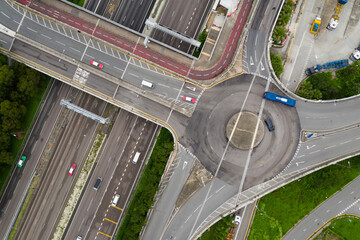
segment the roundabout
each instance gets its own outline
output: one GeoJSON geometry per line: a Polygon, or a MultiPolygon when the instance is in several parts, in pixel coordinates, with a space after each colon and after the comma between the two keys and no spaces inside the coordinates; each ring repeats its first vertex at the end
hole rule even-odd
{"type": "MultiPolygon", "coordinates": [[[[180,143],[190,150],[201,162],[208,171],[215,175],[219,165],[218,178],[238,188],[248,157],[250,159],[245,182],[244,189],[258,184],[277,175],[289,163],[297,148],[300,134],[300,124],[296,109],[285,105],[263,99],[267,79],[244,74],[243,75],[230,79],[212,88],[205,91],[197,106],[197,110],[189,120],[184,135],[180,137],[180,143]],[[271,118],[276,130],[271,133],[264,125],[265,118],[271,118]],[[255,135],[254,145],[251,150],[251,144],[255,135]],[[231,132],[236,127],[229,143],[231,132]],[[242,113],[237,123],[238,113],[242,113]],[[257,131],[255,131],[257,123],[259,125],[257,131]]],[[[280,94],[276,87],[271,84],[269,90],[280,94]]]]}

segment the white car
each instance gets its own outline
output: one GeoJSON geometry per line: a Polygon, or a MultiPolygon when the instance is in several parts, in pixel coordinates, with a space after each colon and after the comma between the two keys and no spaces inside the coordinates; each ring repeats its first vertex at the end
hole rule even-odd
{"type": "Polygon", "coordinates": [[[235,218],[234,222],[239,225],[241,221],[241,217],[238,215],[236,215],[235,218]]]}

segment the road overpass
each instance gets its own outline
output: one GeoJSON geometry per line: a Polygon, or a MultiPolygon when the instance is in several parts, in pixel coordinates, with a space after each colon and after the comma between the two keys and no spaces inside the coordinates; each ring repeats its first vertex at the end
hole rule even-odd
{"type": "MultiPolygon", "coordinates": [[[[166,211],[159,213],[153,213],[144,235],[157,239],[165,239],[178,235],[180,239],[194,238],[222,216],[235,211],[248,203],[289,182],[327,165],[358,153],[359,111],[357,98],[321,104],[299,99],[295,108],[266,101],[262,98],[263,91],[270,90],[282,94],[272,76],[268,60],[267,48],[269,32],[281,7],[274,1],[259,1],[253,16],[256,20],[248,29],[246,45],[246,57],[244,61],[248,63],[247,74],[237,76],[206,89],[197,83],[184,81],[184,78],[142,60],[134,55],[128,55],[113,45],[100,40],[93,34],[83,34],[56,21],[16,6],[11,2],[3,0],[0,7],[10,15],[0,15],[1,23],[17,33],[16,39],[1,33],[2,51],[13,58],[100,98],[171,129],[179,146],[204,165],[214,178],[198,191],[178,210],[174,208],[174,197],[181,192],[181,185],[174,188],[167,188],[164,184],[161,199],[171,196],[172,201],[165,201],[162,206],[166,211]],[[261,142],[256,148],[252,147],[246,151],[233,148],[225,134],[225,127],[229,118],[241,111],[253,112],[262,123],[264,116],[271,116],[277,129],[274,134],[265,131],[261,142]],[[100,59],[104,59],[104,71],[91,68],[88,63],[95,56],[100,59]],[[157,85],[153,92],[138,85],[144,77],[157,85]],[[197,99],[195,104],[182,103],[181,96],[190,94],[197,99]],[[152,223],[162,223],[161,227],[157,225],[158,230],[154,230],[152,223]],[[314,133],[314,137],[307,140],[306,133],[314,133]],[[169,221],[162,222],[155,219],[165,219],[169,221]],[[275,5],[277,11],[272,10],[275,5]]],[[[208,71],[201,71],[199,78],[211,78],[226,68],[233,56],[227,56],[228,51],[234,52],[234,45],[230,44],[226,51],[220,67],[216,66],[213,74],[208,71]]],[[[241,34],[236,30],[229,39],[237,45],[241,34]]],[[[179,72],[185,72],[188,77],[193,77],[195,70],[180,68],[179,72]]],[[[175,174],[181,167],[173,169],[175,177],[165,184],[180,178],[181,174],[175,174]]],[[[238,12],[248,13],[244,10],[248,2],[244,2],[238,12]]],[[[141,48],[136,45],[130,52],[136,54],[141,48]]],[[[159,63],[163,58],[153,55],[158,58],[154,63],[159,63]]],[[[90,32],[99,34],[93,26],[90,32]]]]}

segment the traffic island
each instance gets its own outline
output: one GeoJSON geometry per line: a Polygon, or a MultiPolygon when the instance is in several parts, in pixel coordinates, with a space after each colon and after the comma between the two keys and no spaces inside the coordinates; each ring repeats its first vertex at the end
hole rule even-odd
{"type": "Polygon", "coordinates": [[[229,140],[234,147],[244,150],[250,149],[251,147],[257,147],[262,140],[264,136],[264,126],[262,121],[258,117],[258,116],[250,112],[241,112],[232,116],[228,122],[226,128],[226,135],[229,140]],[[252,143],[254,135],[256,133],[254,145],[252,146],[252,143]],[[256,130],[257,124],[260,126],[256,130]]]}

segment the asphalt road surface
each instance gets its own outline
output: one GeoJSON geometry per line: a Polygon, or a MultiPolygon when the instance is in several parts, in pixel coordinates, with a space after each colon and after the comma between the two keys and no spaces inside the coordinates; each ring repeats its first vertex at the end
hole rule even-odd
{"type": "MultiPolygon", "coordinates": [[[[50,239],[67,201],[71,189],[86,158],[95,135],[100,124],[77,113],[66,110],[65,117],[62,113],[58,121],[63,123],[62,128],[56,133],[60,135],[58,141],[49,144],[54,144],[55,152],[45,160],[46,169],[41,177],[32,201],[27,210],[17,233],[15,239],[50,239]],[[77,166],[72,177],[68,175],[69,168],[74,162],[77,166]]],[[[105,109],[106,103],[97,99],[92,96],[79,91],[75,90],[76,99],[75,104],[97,114],[101,115],[105,109]]]]}
{"type": "Polygon", "coordinates": [[[61,109],[61,107],[59,103],[61,98],[64,98],[71,87],[60,82],[55,81],[50,89],[45,102],[37,118],[33,128],[29,135],[29,139],[26,143],[23,151],[21,155],[25,155],[27,158],[25,165],[21,168],[15,168],[13,172],[6,188],[1,198],[0,203],[1,214],[0,217],[0,238],[4,239],[9,232],[10,225],[15,218],[19,207],[21,206],[25,191],[27,190],[28,184],[31,180],[40,156],[50,134],[54,126],[59,113],[61,109]]]}
{"type": "MultiPolygon", "coordinates": [[[[200,29],[209,13],[213,0],[208,0],[204,1],[198,0],[182,0],[184,1],[168,0],[166,5],[158,22],[159,23],[176,31],[186,35],[192,38],[197,39],[200,29]]],[[[187,43],[173,37],[159,30],[155,30],[152,35],[153,38],[160,41],[165,43],[184,52],[189,53],[191,46],[187,43]]]]}
{"type": "MultiPolygon", "coordinates": [[[[135,43],[130,42],[120,36],[106,30],[98,28],[91,24],[87,23],[80,19],[69,14],[63,12],[59,9],[55,9],[41,3],[28,2],[27,0],[17,0],[22,3],[30,6],[28,7],[35,9],[43,14],[48,15],[63,22],[68,25],[72,26],[81,31],[97,37],[105,41],[120,47],[134,54],[179,74],[183,75],[187,74],[189,78],[196,80],[204,80],[213,78],[223,72],[229,65],[233,57],[234,51],[236,47],[251,9],[252,1],[250,0],[245,0],[240,8],[240,12],[236,18],[235,27],[232,32],[227,43],[221,59],[217,65],[210,69],[203,71],[192,69],[187,66],[180,64],[173,60],[168,59],[159,54],[152,51],[135,43]],[[61,18],[59,18],[59,13],[61,12],[61,18]]],[[[0,2],[3,5],[4,9],[9,7],[6,2],[0,2]]],[[[7,23],[9,20],[6,16],[3,23],[7,23]]],[[[20,14],[23,13],[21,9],[20,14]]]]}
{"type": "Polygon", "coordinates": [[[360,182],[360,176],[353,181],[343,188],[343,189],[332,196],[315,209],[308,215],[295,225],[283,238],[283,240],[296,240],[307,239],[317,230],[333,217],[338,216],[345,214],[354,214],[358,216],[360,215],[360,190],[359,186],[360,182]]]}
{"type": "Polygon", "coordinates": [[[115,230],[123,215],[123,211],[127,205],[134,188],[137,182],[140,172],[144,166],[145,161],[150,153],[149,148],[154,139],[155,134],[158,127],[154,124],[121,109],[118,116],[106,141],[101,154],[97,160],[96,167],[92,173],[72,220],[66,235],[64,239],[74,239],[79,235],[86,239],[107,239],[115,234],[115,230]],[[116,194],[120,194],[120,199],[116,207],[109,204],[116,194]],[[103,178],[98,190],[93,190],[93,185],[98,177],[103,178]],[[136,152],[140,152],[140,156],[137,163],[133,165],[132,161],[136,152]]]}
{"type": "Polygon", "coordinates": [[[145,24],[145,21],[148,17],[155,2],[154,0],[150,0],[130,1],[122,0],[118,7],[114,16],[112,20],[121,24],[129,28],[139,32],[142,32],[143,29],[145,24]]]}

